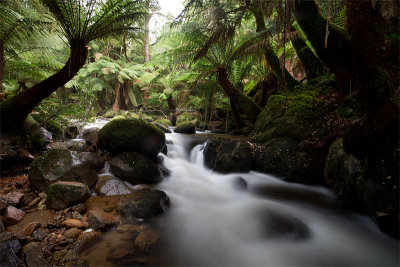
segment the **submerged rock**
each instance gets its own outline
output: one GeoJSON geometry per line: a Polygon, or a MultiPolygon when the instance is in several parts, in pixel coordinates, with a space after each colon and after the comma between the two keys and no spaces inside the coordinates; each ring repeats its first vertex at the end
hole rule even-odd
{"type": "Polygon", "coordinates": [[[95,210],[90,210],[87,214],[87,218],[86,220],[89,224],[90,228],[96,229],[103,229],[108,228],[118,223],[117,219],[112,214],[104,212],[103,210],[99,209],[93,209],[95,210]]]}
{"type": "Polygon", "coordinates": [[[189,121],[185,121],[178,124],[174,131],[176,133],[191,134],[195,134],[195,125],[191,122],[189,121]]]}
{"type": "Polygon", "coordinates": [[[109,161],[111,169],[115,176],[131,183],[132,184],[142,184],[140,183],[149,184],[156,183],[161,181],[163,177],[161,172],[159,168],[155,163],[145,156],[141,154],[134,152],[123,152],[109,161]]]}
{"type": "Polygon", "coordinates": [[[30,267],[39,266],[48,266],[47,262],[44,257],[41,250],[40,243],[36,242],[30,242],[23,247],[23,251],[26,257],[26,261],[28,266],[30,267]]]}
{"type": "Polygon", "coordinates": [[[106,196],[119,195],[130,194],[131,192],[126,184],[122,181],[114,176],[105,174],[106,175],[100,175],[95,187],[95,190],[98,195],[106,196]]]}
{"type": "Polygon", "coordinates": [[[90,191],[87,185],[82,183],[76,182],[63,181],[59,181],[53,184],[48,187],[47,203],[48,207],[54,209],[59,210],[76,204],[82,202],[86,201],[90,196],[90,191]]]}
{"type": "Polygon", "coordinates": [[[139,119],[115,119],[106,124],[98,133],[99,147],[108,151],[111,153],[116,154],[126,151],[133,151],[141,153],[151,158],[155,158],[165,146],[165,136],[162,131],[152,124],[139,119]]]}
{"type": "Polygon", "coordinates": [[[131,197],[121,200],[118,204],[118,209],[120,212],[122,217],[128,219],[148,219],[159,215],[164,213],[168,209],[170,205],[170,200],[168,196],[163,191],[157,190],[153,190],[147,188],[136,191],[131,197]]]}
{"type": "Polygon", "coordinates": [[[96,182],[97,178],[96,169],[92,162],[66,149],[50,149],[44,153],[44,154],[37,158],[30,164],[29,175],[30,184],[37,190],[46,192],[49,185],[57,181],[73,181],[82,182],[91,187],[96,182]]]}

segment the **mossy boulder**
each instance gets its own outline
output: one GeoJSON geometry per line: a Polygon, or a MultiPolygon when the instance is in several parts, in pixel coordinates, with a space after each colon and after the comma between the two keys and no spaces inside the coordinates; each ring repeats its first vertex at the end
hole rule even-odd
{"type": "Polygon", "coordinates": [[[58,182],[51,184],[48,189],[47,196],[47,207],[57,210],[63,209],[74,205],[80,203],[85,202],[90,196],[90,191],[87,185],[82,183],[77,182],[63,181],[58,181],[58,182]]]}
{"type": "Polygon", "coordinates": [[[190,134],[194,134],[195,132],[195,126],[192,122],[188,121],[184,121],[184,122],[179,123],[175,129],[174,132],[177,133],[190,134]]]}
{"type": "Polygon", "coordinates": [[[208,140],[205,148],[203,153],[205,165],[213,170],[221,173],[240,172],[247,172],[251,169],[253,160],[252,152],[249,144],[246,142],[236,140],[222,139],[216,139],[212,140],[208,140]]]}
{"type": "Polygon", "coordinates": [[[53,138],[55,139],[59,139],[63,137],[63,130],[62,126],[58,122],[54,120],[50,120],[45,124],[45,128],[52,133],[53,138]]]}
{"type": "Polygon", "coordinates": [[[84,183],[89,186],[92,186],[97,180],[96,168],[92,162],[66,149],[49,149],[42,155],[34,160],[30,165],[28,176],[31,184],[36,190],[43,191],[47,191],[48,186],[53,183],[59,181],[75,181],[84,183]]]}
{"type": "Polygon", "coordinates": [[[157,190],[153,190],[148,188],[144,188],[137,191],[128,198],[121,200],[118,204],[118,210],[123,218],[130,220],[137,219],[149,219],[157,216],[162,214],[169,209],[170,204],[170,200],[168,196],[163,191],[157,190]]]}
{"type": "Polygon", "coordinates": [[[169,128],[163,125],[153,121],[152,124],[158,128],[165,133],[171,133],[171,129],[170,131],[169,128]]]}
{"type": "Polygon", "coordinates": [[[165,134],[155,126],[140,119],[117,119],[111,121],[104,126],[98,133],[99,147],[108,151],[113,154],[117,154],[126,151],[135,151],[145,155],[151,158],[155,158],[160,151],[165,147],[165,134]]]}
{"type": "Polygon", "coordinates": [[[184,112],[177,117],[176,122],[178,124],[189,121],[196,125],[197,126],[198,126],[200,121],[199,116],[200,116],[199,114],[195,114],[188,112],[184,112]]]}
{"type": "Polygon", "coordinates": [[[159,182],[162,180],[163,176],[158,166],[149,158],[139,153],[130,151],[131,152],[124,152],[113,158],[109,162],[111,169],[115,176],[132,184],[151,184],[159,182]]]}
{"type": "Polygon", "coordinates": [[[155,122],[162,125],[166,127],[171,126],[172,124],[170,120],[163,118],[165,119],[160,118],[162,119],[157,119],[155,122]]]}
{"type": "Polygon", "coordinates": [[[357,158],[353,155],[345,151],[343,147],[343,138],[337,138],[330,147],[326,160],[324,177],[327,184],[331,186],[341,202],[356,208],[362,208],[374,213],[379,212],[383,212],[387,214],[393,213],[397,217],[399,206],[399,191],[397,186],[393,186],[389,184],[391,177],[387,177],[387,182],[383,183],[375,177],[371,176],[371,167],[366,159],[362,160],[357,158]]]}
{"type": "Polygon", "coordinates": [[[260,114],[257,119],[253,133],[258,142],[263,143],[278,137],[285,137],[300,141],[312,136],[322,136],[329,131],[321,121],[326,111],[326,107],[323,101],[317,97],[317,92],[311,91],[304,91],[304,92],[287,96],[278,94],[270,97],[266,106],[260,114]]]}
{"type": "Polygon", "coordinates": [[[107,111],[103,116],[103,117],[108,118],[113,118],[117,113],[115,111],[111,110],[107,111]]]}
{"type": "Polygon", "coordinates": [[[35,120],[33,118],[30,114],[25,121],[23,123],[23,130],[30,135],[31,142],[34,147],[40,149],[44,149],[52,140],[52,133],[46,130],[45,128],[41,127],[39,123],[35,120]]]}

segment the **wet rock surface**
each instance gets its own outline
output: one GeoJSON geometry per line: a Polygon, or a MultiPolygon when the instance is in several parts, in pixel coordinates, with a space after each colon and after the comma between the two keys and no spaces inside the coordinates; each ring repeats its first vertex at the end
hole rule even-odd
{"type": "Polygon", "coordinates": [[[114,175],[102,174],[104,175],[100,175],[95,187],[95,190],[98,195],[107,196],[119,195],[130,194],[131,192],[126,184],[121,180],[113,176],[114,175]]]}
{"type": "Polygon", "coordinates": [[[119,178],[129,182],[132,184],[151,184],[156,183],[161,181],[163,177],[161,172],[158,166],[151,160],[147,157],[143,155],[136,152],[123,152],[109,161],[111,169],[115,176],[119,178]]]}
{"type": "Polygon", "coordinates": [[[0,233],[0,266],[19,266],[21,262],[18,256],[21,248],[21,246],[19,242],[13,235],[8,232],[2,232],[4,233],[0,233]]]}
{"type": "Polygon", "coordinates": [[[185,121],[178,124],[174,131],[175,133],[190,134],[195,134],[195,126],[192,122],[188,121],[185,121]]]}
{"type": "Polygon", "coordinates": [[[137,191],[133,194],[126,198],[122,200],[118,203],[118,209],[122,217],[130,220],[137,219],[149,219],[162,214],[169,208],[170,204],[170,200],[168,196],[162,191],[158,190],[153,190],[146,188],[137,191]]]}
{"type": "Polygon", "coordinates": [[[3,220],[6,225],[13,225],[19,222],[24,218],[25,214],[25,212],[12,206],[8,206],[6,209],[3,220]]]}
{"type": "Polygon", "coordinates": [[[82,183],[76,182],[63,181],[59,181],[50,185],[48,189],[47,202],[48,207],[57,210],[63,209],[76,204],[86,201],[90,196],[90,191],[87,185],[82,183]]]}
{"type": "Polygon", "coordinates": [[[43,255],[40,246],[41,245],[37,242],[30,242],[23,247],[23,253],[25,254],[27,265],[30,267],[43,266],[47,266],[48,264],[43,255]]]}
{"type": "Polygon", "coordinates": [[[29,173],[29,180],[34,188],[40,191],[46,191],[49,185],[57,181],[73,181],[82,182],[91,187],[96,182],[97,178],[96,169],[92,162],[77,155],[66,149],[50,149],[44,153],[44,154],[33,161],[30,166],[29,173]]]}

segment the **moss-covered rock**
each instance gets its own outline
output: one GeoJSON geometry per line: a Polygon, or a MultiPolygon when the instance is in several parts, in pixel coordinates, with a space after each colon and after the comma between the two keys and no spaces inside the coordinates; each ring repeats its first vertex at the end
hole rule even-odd
{"type": "Polygon", "coordinates": [[[165,147],[165,134],[159,129],[151,124],[139,119],[117,119],[111,121],[104,126],[98,133],[99,147],[108,151],[111,153],[116,154],[126,151],[135,151],[143,154],[151,158],[155,158],[160,151],[165,147]]]}
{"type": "Polygon", "coordinates": [[[172,125],[171,121],[167,119],[163,118],[159,119],[158,118],[155,122],[164,126],[167,127],[172,125]]]}
{"type": "Polygon", "coordinates": [[[129,182],[132,184],[151,184],[156,183],[161,181],[163,177],[161,172],[157,165],[151,160],[147,157],[139,153],[130,151],[131,152],[124,152],[113,158],[109,161],[111,169],[115,176],[119,178],[129,182]]]}
{"type": "Polygon", "coordinates": [[[23,123],[23,130],[30,135],[31,142],[34,147],[40,149],[44,149],[52,140],[52,134],[44,128],[40,126],[40,125],[37,121],[36,122],[30,114],[23,123]]]}
{"type": "Polygon", "coordinates": [[[174,132],[177,133],[190,134],[194,134],[195,132],[195,126],[192,122],[188,121],[184,121],[184,122],[179,123],[175,129],[174,132]]]}
{"type": "Polygon", "coordinates": [[[55,120],[51,120],[46,123],[45,128],[52,133],[53,137],[53,139],[59,139],[63,137],[63,129],[60,124],[55,120]]]}
{"type": "Polygon", "coordinates": [[[113,118],[116,114],[117,113],[112,110],[110,110],[106,112],[103,116],[103,117],[108,118],[113,118]]]}
{"type": "Polygon", "coordinates": [[[77,124],[73,124],[64,128],[64,134],[65,138],[69,139],[73,139],[77,137],[79,135],[81,128],[81,126],[77,124]]]}
{"type": "Polygon", "coordinates": [[[247,172],[251,169],[253,162],[253,158],[251,149],[249,143],[236,140],[222,139],[215,139],[211,140],[208,140],[205,148],[203,152],[205,165],[213,170],[221,173],[240,172],[247,172]]]}
{"type": "MultiPolygon", "coordinates": [[[[346,152],[343,147],[343,138],[338,138],[331,146],[326,160],[325,169],[325,180],[333,189],[341,202],[357,208],[363,208],[373,212],[379,211],[380,212],[398,214],[399,204],[399,191],[396,186],[392,186],[387,183],[378,182],[375,177],[370,177],[370,163],[365,160],[361,160],[346,152]]],[[[391,179],[391,176],[386,179],[391,179]]]]}
{"type": "Polygon", "coordinates": [[[58,181],[58,182],[51,184],[48,189],[47,196],[47,207],[58,210],[63,209],[76,204],[86,201],[90,196],[90,191],[87,185],[82,183],[77,182],[63,181],[58,181]]]}
{"type": "Polygon", "coordinates": [[[267,142],[277,137],[286,137],[300,141],[312,136],[322,136],[328,132],[328,130],[321,121],[326,111],[326,107],[323,101],[317,97],[317,92],[313,91],[304,91],[304,92],[287,96],[283,95],[272,95],[269,99],[266,106],[260,114],[256,122],[255,127],[253,132],[258,142],[267,142]]]}
{"type": "Polygon", "coordinates": [[[176,122],[177,124],[188,121],[192,122],[195,126],[198,126],[200,121],[199,115],[198,114],[194,114],[189,112],[184,112],[177,117],[176,122]]]}
{"type": "Polygon", "coordinates": [[[34,160],[30,165],[28,176],[31,184],[36,190],[43,191],[47,191],[48,186],[53,183],[59,181],[73,181],[82,182],[91,187],[96,181],[97,179],[96,169],[92,162],[77,155],[66,149],[49,149],[42,155],[34,160]]]}

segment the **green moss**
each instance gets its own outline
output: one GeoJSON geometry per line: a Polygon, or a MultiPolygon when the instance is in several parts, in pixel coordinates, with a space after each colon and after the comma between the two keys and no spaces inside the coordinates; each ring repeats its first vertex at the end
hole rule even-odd
{"type": "Polygon", "coordinates": [[[46,123],[45,128],[53,134],[53,138],[61,138],[63,134],[63,129],[60,124],[56,121],[55,120],[51,120],[46,123]]]}
{"type": "Polygon", "coordinates": [[[354,119],[359,118],[362,114],[361,107],[359,102],[357,98],[354,94],[350,94],[352,95],[347,96],[340,104],[336,111],[335,110],[336,115],[340,118],[347,118],[354,119]]]}
{"type": "Polygon", "coordinates": [[[170,120],[166,119],[160,119],[156,120],[156,123],[160,124],[164,126],[168,126],[167,127],[172,125],[170,120]]]}
{"type": "Polygon", "coordinates": [[[176,128],[174,132],[179,133],[190,134],[194,134],[195,132],[195,125],[190,121],[186,121],[179,123],[176,128]]]}
{"type": "Polygon", "coordinates": [[[199,124],[200,120],[199,116],[193,114],[188,112],[185,112],[181,114],[177,117],[177,124],[187,121],[189,121],[196,125],[197,127],[199,124]]]}
{"type": "Polygon", "coordinates": [[[110,110],[106,112],[103,116],[106,118],[113,118],[116,114],[117,113],[112,110],[110,110]]]}
{"type": "Polygon", "coordinates": [[[125,119],[125,116],[121,115],[118,115],[114,117],[113,116],[112,121],[115,120],[121,119],[125,119]]]}

